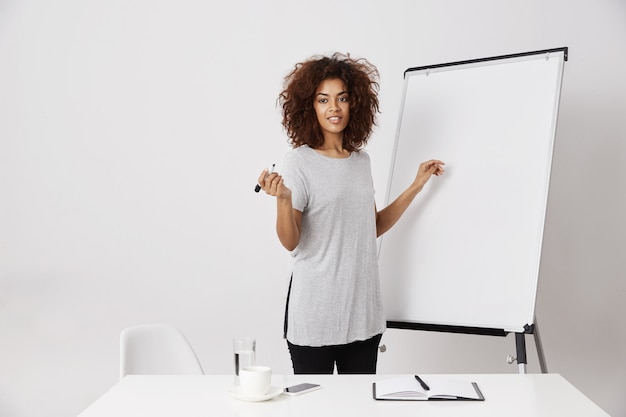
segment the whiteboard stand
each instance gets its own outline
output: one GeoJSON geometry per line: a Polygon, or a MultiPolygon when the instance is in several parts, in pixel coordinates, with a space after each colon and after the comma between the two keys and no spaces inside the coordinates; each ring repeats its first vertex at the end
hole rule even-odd
{"type": "Polygon", "coordinates": [[[525,335],[527,333],[532,333],[534,337],[541,373],[548,373],[547,366],[544,354],[538,327],[536,320],[534,324],[526,327],[526,331],[522,333],[515,333],[516,345],[516,356],[515,358],[510,355],[507,358],[507,362],[511,365],[515,360],[518,364],[519,372],[521,374],[526,374],[527,358],[526,352],[525,335]]]}
{"type": "Polygon", "coordinates": [[[510,358],[510,363],[517,361],[520,373],[526,373],[527,361],[525,335],[533,333],[542,372],[548,372],[535,316],[535,306],[544,227],[564,63],[568,55],[568,48],[564,47],[411,68],[404,72],[404,89],[387,191],[387,205],[403,192],[421,162],[430,158],[440,159],[446,163],[444,176],[432,180],[395,226],[380,238],[378,255],[383,299],[388,328],[394,328],[502,336],[515,333],[517,358],[510,358]]]}

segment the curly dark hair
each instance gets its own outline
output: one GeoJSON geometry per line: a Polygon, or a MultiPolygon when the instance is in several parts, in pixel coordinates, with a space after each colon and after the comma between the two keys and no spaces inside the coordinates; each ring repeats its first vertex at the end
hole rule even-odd
{"type": "Polygon", "coordinates": [[[349,93],[350,117],[348,125],[344,131],[343,148],[351,152],[357,151],[365,146],[372,132],[373,127],[377,124],[376,115],[379,111],[378,93],[379,87],[378,81],[379,75],[377,68],[364,58],[352,59],[349,54],[335,53],[330,56],[315,56],[306,61],[296,64],[294,68],[284,79],[284,88],[277,99],[282,108],[282,123],[287,133],[291,145],[296,148],[305,144],[315,149],[323,144],[324,138],[313,107],[316,91],[320,83],[327,79],[341,79],[345,84],[349,93]]]}

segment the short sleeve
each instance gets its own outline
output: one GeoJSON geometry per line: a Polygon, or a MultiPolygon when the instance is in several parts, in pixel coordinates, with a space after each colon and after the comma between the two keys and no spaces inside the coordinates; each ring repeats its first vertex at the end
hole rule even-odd
{"type": "Polygon", "coordinates": [[[292,191],[292,204],[294,209],[303,212],[307,206],[308,200],[308,194],[306,184],[306,177],[303,171],[303,164],[296,150],[292,150],[286,154],[283,160],[282,173],[285,185],[292,191]]]}

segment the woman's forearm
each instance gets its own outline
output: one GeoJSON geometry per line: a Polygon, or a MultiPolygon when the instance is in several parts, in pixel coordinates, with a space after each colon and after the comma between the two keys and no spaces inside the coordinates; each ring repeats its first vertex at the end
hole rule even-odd
{"type": "Polygon", "coordinates": [[[299,243],[301,218],[302,213],[293,209],[291,198],[277,198],[277,215],[276,228],[277,234],[281,243],[287,250],[291,251],[295,249],[299,243]]]}
{"type": "Polygon", "coordinates": [[[418,186],[413,185],[399,195],[393,202],[376,214],[376,224],[377,238],[393,227],[404,213],[409,206],[423,187],[423,185],[418,186]]]}
{"type": "Polygon", "coordinates": [[[393,227],[428,181],[432,175],[438,176],[444,174],[443,161],[432,159],[420,164],[416,177],[411,185],[390,204],[385,208],[376,214],[376,222],[377,236],[380,236],[393,227]]]}

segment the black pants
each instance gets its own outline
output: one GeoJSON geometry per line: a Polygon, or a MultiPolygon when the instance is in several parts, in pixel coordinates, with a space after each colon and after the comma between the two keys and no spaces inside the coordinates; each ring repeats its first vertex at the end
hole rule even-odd
{"type": "Polygon", "coordinates": [[[378,347],[383,334],[379,334],[365,341],[358,341],[343,345],[337,345],[317,347],[301,346],[295,345],[287,341],[295,374],[333,374],[336,365],[338,374],[375,374],[378,354],[378,347]]]}

